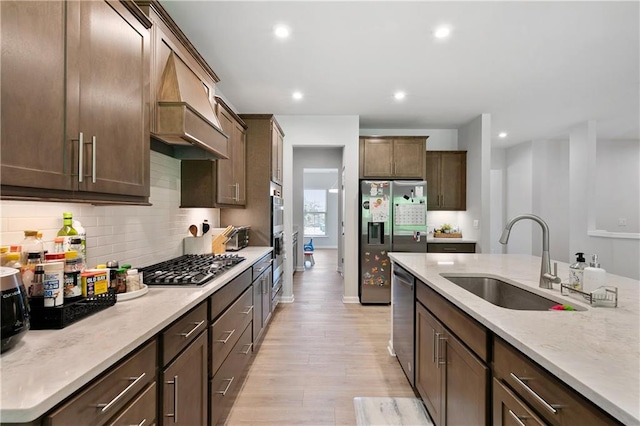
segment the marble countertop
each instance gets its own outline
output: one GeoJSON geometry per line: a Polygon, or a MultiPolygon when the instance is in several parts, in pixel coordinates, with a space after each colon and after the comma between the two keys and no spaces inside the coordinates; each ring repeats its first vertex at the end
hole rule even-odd
{"type": "Polygon", "coordinates": [[[74,323],[61,330],[30,330],[16,346],[0,356],[0,423],[28,422],[36,419],[105,371],[113,364],[162,330],[189,310],[203,301],[273,249],[269,247],[248,247],[237,253],[247,259],[206,285],[198,287],[150,287],[149,292],[140,298],[118,302],[113,306],[74,323]]]}
{"type": "MultiPolygon", "coordinates": [[[[392,261],[399,263],[443,296],[493,332],[514,346],[581,394],[624,424],[640,424],[640,281],[608,274],[608,284],[619,288],[618,308],[592,307],[569,296],[561,296],[558,285],[552,290],[539,289],[538,285],[541,258],[527,255],[390,253],[392,261]],[[586,311],[519,311],[502,308],[485,301],[442,277],[440,273],[483,273],[507,278],[525,286],[531,291],[566,303],[586,307],[586,311]]],[[[558,262],[558,273],[564,283],[568,281],[569,264],[558,262]]]]}

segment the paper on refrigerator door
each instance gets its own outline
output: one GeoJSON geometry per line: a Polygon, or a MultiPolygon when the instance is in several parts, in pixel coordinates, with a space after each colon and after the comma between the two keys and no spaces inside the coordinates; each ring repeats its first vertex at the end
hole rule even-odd
{"type": "Polygon", "coordinates": [[[422,203],[418,204],[406,204],[403,203],[395,205],[394,214],[394,225],[426,225],[426,204],[422,203]]]}
{"type": "Polygon", "coordinates": [[[369,207],[371,215],[371,222],[384,222],[388,221],[389,213],[389,201],[387,196],[381,196],[370,197],[369,203],[369,207]]]}
{"type": "Polygon", "coordinates": [[[416,186],[415,189],[415,197],[423,197],[424,195],[423,191],[423,187],[421,186],[416,186]]]}

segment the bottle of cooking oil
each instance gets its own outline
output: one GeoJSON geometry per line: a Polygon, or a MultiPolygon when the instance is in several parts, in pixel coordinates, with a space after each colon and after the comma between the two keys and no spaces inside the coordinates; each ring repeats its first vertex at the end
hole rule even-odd
{"type": "Polygon", "coordinates": [[[63,250],[65,252],[70,250],[70,237],[79,235],[77,231],[73,226],[73,220],[72,213],[68,212],[63,212],[63,227],[58,231],[57,236],[64,237],[63,250]]]}

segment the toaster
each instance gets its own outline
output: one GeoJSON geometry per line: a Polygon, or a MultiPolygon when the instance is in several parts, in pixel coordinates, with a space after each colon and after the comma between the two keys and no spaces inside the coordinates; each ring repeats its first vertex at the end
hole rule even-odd
{"type": "Polygon", "coordinates": [[[241,227],[236,227],[234,232],[231,236],[229,240],[226,244],[226,251],[237,251],[242,249],[248,246],[249,242],[249,234],[250,226],[239,226],[241,227]]]}

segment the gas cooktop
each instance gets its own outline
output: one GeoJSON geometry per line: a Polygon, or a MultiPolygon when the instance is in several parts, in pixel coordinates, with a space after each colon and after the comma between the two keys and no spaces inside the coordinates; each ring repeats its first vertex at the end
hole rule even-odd
{"type": "Polygon", "coordinates": [[[199,286],[207,284],[211,280],[220,276],[225,272],[237,264],[245,260],[245,258],[234,254],[215,255],[211,254],[195,255],[190,254],[181,256],[167,261],[148,266],[143,268],[138,269],[143,272],[143,280],[145,284],[153,286],[155,285],[174,286],[199,286]]]}

